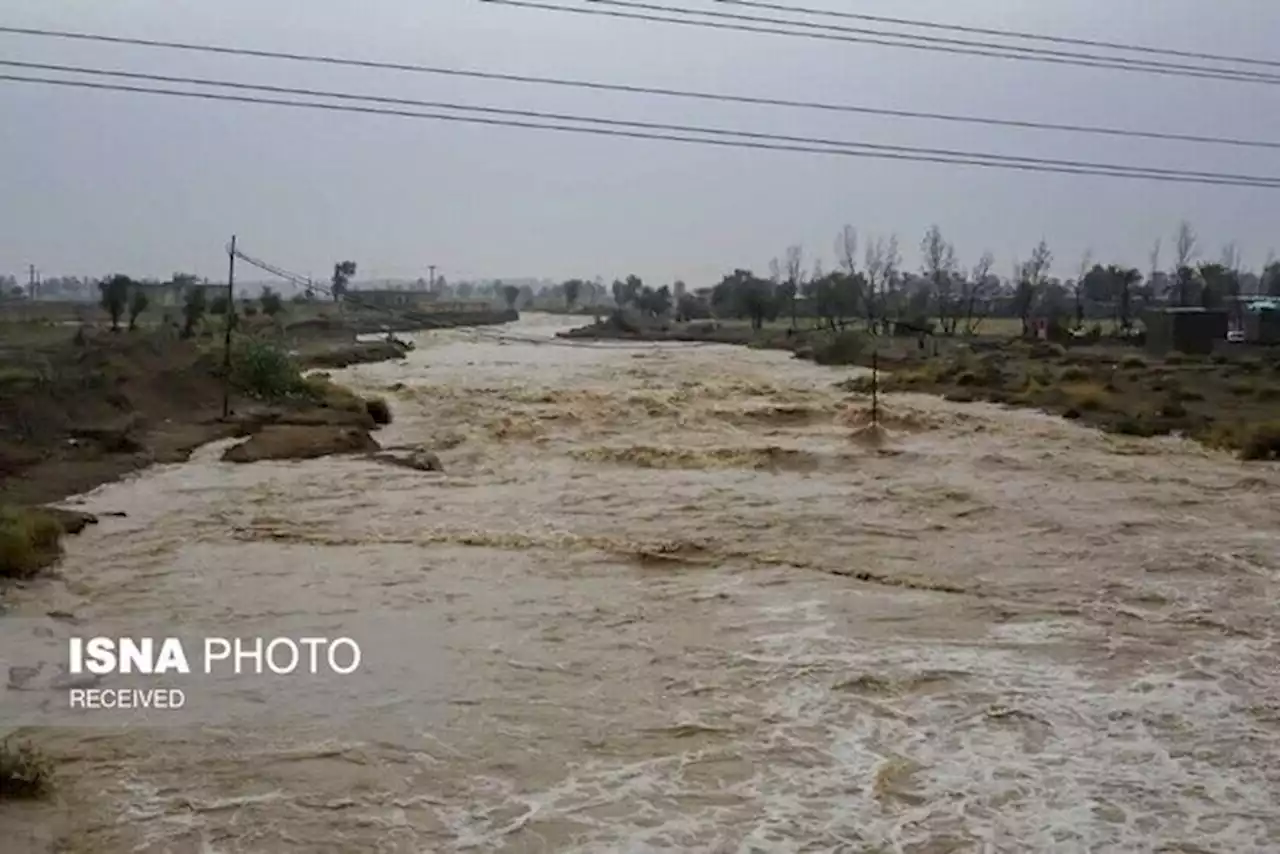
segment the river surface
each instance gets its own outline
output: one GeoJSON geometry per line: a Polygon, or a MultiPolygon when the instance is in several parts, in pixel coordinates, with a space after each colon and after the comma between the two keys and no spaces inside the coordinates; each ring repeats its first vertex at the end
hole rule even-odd
{"type": "Polygon", "coordinates": [[[531,316],[509,327],[424,333],[407,362],[355,366],[335,378],[391,399],[396,421],[377,436],[384,445],[420,444],[439,452],[446,473],[426,474],[357,458],[239,466],[218,461],[219,447],[87,495],[81,507],[126,512],[73,539],[59,577],[19,592],[9,619],[39,622],[45,637],[127,634],[157,621],[216,635],[286,634],[303,625],[367,640],[365,681],[304,686],[218,720],[75,727],[30,733],[60,761],[59,798],[50,804],[0,806],[1,849],[89,852],[899,852],[1280,852],[1280,473],[1177,441],[1112,438],[1039,414],[899,394],[884,400],[884,432],[866,429],[867,401],[834,388],[848,374],[772,353],[714,346],[551,343],[565,319],[531,316]]]}

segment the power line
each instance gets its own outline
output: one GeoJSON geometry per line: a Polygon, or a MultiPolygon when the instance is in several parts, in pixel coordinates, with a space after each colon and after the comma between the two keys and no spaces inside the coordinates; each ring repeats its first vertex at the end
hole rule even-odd
{"type": "Polygon", "coordinates": [[[837,24],[692,9],[686,7],[661,5],[635,0],[584,0],[591,4],[765,24],[790,26],[823,31],[914,40],[925,44],[981,48],[1008,51],[1023,58],[1085,60],[1097,62],[1119,63],[1121,68],[1141,70],[1154,69],[1186,71],[1208,71],[1236,76],[1242,79],[1280,81],[1280,76],[1258,72],[1174,63],[1151,60],[1003,44],[984,41],[892,32],[837,24]]]}
{"type": "MultiPolygon", "coordinates": [[[[391,70],[522,83],[652,95],[716,102],[735,103],[973,124],[1156,140],[1253,148],[1280,149],[1280,141],[1256,140],[1226,137],[1056,123],[1037,122],[919,111],[902,110],[852,105],[604,83],[582,80],[476,71],[472,70],[349,59],[331,56],[294,54],[172,42],[160,42],[81,34],[64,34],[70,37],[123,42],[140,46],[168,48],[189,51],[225,53],[312,63],[370,67],[391,70]]],[[[68,66],[0,60],[0,65],[26,68],[130,76],[123,72],[111,72],[68,66]]]]}
{"type": "Polygon", "coordinates": [[[1101,48],[1167,56],[1272,67],[1280,67],[1280,61],[1276,61],[1236,55],[1224,55],[1127,43],[1051,35],[1012,30],[988,28],[849,12],[841,10],[820,9],[749,0],[714,0],[723,4],[800,14],[808,14],[945,31],[1014,38],[1040,42],[1101,48]]]}
{"type": "Polygon", "coordinates": [[[988,43],[972,42],[979,47],[965,47],[946,44],[957,40],[873,31],[882,38],[847,34],[858,30],[846,27],[700,11],[625,3],[618,0],[589,0],[593,3],[605,3],[624,7],[657,9],[670,13],[751,20],[794,27],[807,27],[832,31],[818,32],[787,30],[777,26],[759,27],[720,21],[710,21],[607,9],[564,6],[530,0],[479,0],[485,3],[532,9],[674,24],[722,30],[787,36],[826,41],[866,44],[952,54],[1040,62],[1061,65],[1141,72],[1160,75],[1280,85],[1280,76],[1251,72],[1111,57],[1096,57],[1056,52],[988,43]]]}
{"type": "MultiPolygon", "coordinates": [[[[1170,170],[1107,164],[1094,164],[1000,155],[927,153],[932,150],[892,146],[874,146],[870,143],[813,141],[809,144],[772,143],[747,139],[720,139],[623,129],[619,127],[577,127],[556,123],[420,112],[349,104],[332,104],[206,92],[162,89],[64,79],[0,75],[2,81],[113,91],[152,94],[217,101],[239,102],[364,114],[383,115],[494,126],[547,130],[604,136],[692,143],[725,147],[826,154],[865,158],[980,166],[1034,172],[1133,178],[1181,183],[1268,188],[1280,188],[1280,178],[1170,170]]],[[[693,129],[698,133],[716,133],[767,138],[771,135],[713,129],[693,129]]],[[[641,124],[583,117],[577,121],[637,126],[641,124]]],[[[492,108],[466,108],[496,111],[492,108]]],[[[534,111],[519,111],[535,115],[534,111]]]]}
{"type": "Polygon", "coordinates": [[[876,144],[847,140],[764,133],[726,128],[612,119],[550,112],[469,105],[455,103],[248,83],[83,67],[0,60],[0,66],[11,65],[30,68],[162,82],[258,91],[342,100],[417,107],[602,125],[607,127],[638,128],[645,130],[705,134],[775,142],[827,146],[877,152],[902,153],[1073,168],[1099,169],[1157,175],[1167,175],[1250,182],[1267,181],[1280,186],[1280,176],[1274,177],[1135,166],[985,153],[959,150],[876,144]]]}

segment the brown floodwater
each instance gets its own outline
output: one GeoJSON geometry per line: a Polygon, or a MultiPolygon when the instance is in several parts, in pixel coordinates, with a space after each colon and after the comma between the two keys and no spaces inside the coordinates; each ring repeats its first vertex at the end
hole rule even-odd
{"type": "Polygon", "coordinates": [[[239,466],[218,461],[222,445],[85,496],[85,509],[126,512],[71,540],[59,577],[19,592],[5,621],[59,645],[72,635],[128,635],[144,627],[222,636],[347,635],[363,644],[365,676],[249,688],[232,678],[192,695],[181,715],[85,720],[81,726],[23,730],[59,760],[59,794],[51,803],[0,806],[0,851],[122,852],[980,852],[1073,851],[1259,852],[1280,850],[1280,473],[1178,441],[1111,438],[1041,414],[898,394],[884,400],[884,431],[866,429],[867,402],[834,388],[848,374],[778,354],[713,346],[550,343],[565,319],[532,316],[508,328],[424,333],[409,360],[337,371],[340,380],[391,399],[396,419],[379,441],[436,449],[446,473],[422,473],[359,458],[239,466]]]}

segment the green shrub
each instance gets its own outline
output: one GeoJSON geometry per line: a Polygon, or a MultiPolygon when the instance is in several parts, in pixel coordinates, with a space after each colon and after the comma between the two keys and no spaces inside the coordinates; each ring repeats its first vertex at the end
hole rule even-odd
{"type": "Polygon", "coordinates": [[[1060,382],[1075,383],[1084,382],[1090,380],[1090,374],[1088,370],[1078,365],[1073,365],[1064,369],[1059,373],[1058,378],[1060,382]]]}
{"type": "Polygon", "coordinates": [[[35,511],[0,508],[0,577],[23,579],[32,577],[41,569],[55,561],[62,553],[61,539],[64,532],[59,522],[49,515],[35,511]]]}
{"type": "Polygon", "coordinates": [[[844,365],[857,363],[865,348],[866,338],[860,333],[849,330],[844,330],[828,340],[818,344],[814,348],[814,361],[821,365],[844,365]]]}
{"type": "Polygon", "coordinates": [[[42,797],[51,790],[52,767],[48,759],[28,743],[20,743],[8,738],[0,742],[0,799],[28,799],[42,797]]]}
{"type": "Polygon", "coordinates": [[[1272,421],[1248,425],[1239,434],[1240,455],[1242,459],[1255,461],[1280,459],[1280,421],[1272,421]]]}
{"type": "Polygon", "coordinates": [[[325,375],[306,377],[301,384],[303,395],[320,406],[343,411],[358,412],[368,412],[366,402],[348,389],[333,382],[325,375]]]}
{"type": "Polygon", "coordinates": [[[300,394],[306,390],[298,365],[283,350],[266,342],[250,339],[233,349],[232,375],[235,386],[250,396],[266,400],[277,400],[300,394]]]}
{"type": "Polygon", "coordinates": [[[1123,435],[1147,438],[1159,435],[1160,429],[1148,418],[1136,416],[1127,416],[1116,423],[1113,428],[1114,432],[1123,435]]]}

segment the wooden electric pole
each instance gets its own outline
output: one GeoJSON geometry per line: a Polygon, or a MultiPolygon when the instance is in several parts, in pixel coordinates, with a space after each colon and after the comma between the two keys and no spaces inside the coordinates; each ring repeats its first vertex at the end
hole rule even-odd
{"type": "Polygon", "coordinates": [[[878,426],[878,351],[873,349],[872,358],[872,401],[871,422],[873,427],[878,426]]]}
{"type": "Polygon", "coordinates": [[[225,420],[230,414],[231,356],[232,327],[234,316],[234,282],[236,251],[236,236],[233,235],[228,249],[229,259],[229,267],[226,297],[226,320],[224,338],[224,381],[222,411],[222,416],[225,420]]]}

